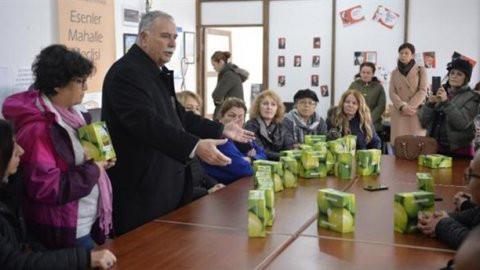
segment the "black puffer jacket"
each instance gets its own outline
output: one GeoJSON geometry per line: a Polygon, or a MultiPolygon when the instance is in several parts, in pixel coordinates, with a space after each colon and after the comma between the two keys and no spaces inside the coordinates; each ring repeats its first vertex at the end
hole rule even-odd
{"type": "Polygon", "coordinates": [[[8,185],[1,184],[0,189],[0,269],[4,270],[15,269],[33,269],[37,270],[72,269],[90,269],[90,253],[82,248],[75,248],[52,251],[48,251],[38,244],[28,241],[27,239],[24,220],[19,206],[19,202],[16,200],[20,185],[19,177],[12,177],[8,185]]]}

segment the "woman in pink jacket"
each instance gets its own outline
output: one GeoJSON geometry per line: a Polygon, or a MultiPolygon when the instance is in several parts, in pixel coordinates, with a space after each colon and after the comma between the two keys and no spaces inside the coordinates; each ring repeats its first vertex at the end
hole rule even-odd
{"type": "Polygon", "coordinates": [[[11,121],[17,131],[17,142],[26,151],[20,160],[24,170],[24,183],[25,189],[23,201],[26,222],[29,230],[37,240],[49,248],[54,249],[77,246],[91,250],[96,243],[100,243],[111,233],[112,219],[112,198],[111,185],[105,169],[113,166],[114,162],[95,162],[87,156],[77,134],[77,128],[89,123],[91,118],[88,113],[82,113],[76,105],[80,104],[87,89],[86,80],[94,70],[93,63],[77,52],[67,48],[63,45],[51,45],[40,52],[32,66],[35,77],[34,89],[12,95],[5,100],[3,107],[3,114],[7,120],[11,121]]]}
{"type": "Polygon", "coordinates": [[[414,60],[415,48],[411,43],[403,43],[398,50],[399,54],[397,68],[392,72],[389,89],[389,95],[393,105],[391,113],[391,133],[390,142],[393,144],[396,137],[404,135],[425,135],[426,131],[421,126],[417,116],[417,111],[420,105],[424,103],[427,92],[427,73],[425,69],[417,65],[414,60]]]}

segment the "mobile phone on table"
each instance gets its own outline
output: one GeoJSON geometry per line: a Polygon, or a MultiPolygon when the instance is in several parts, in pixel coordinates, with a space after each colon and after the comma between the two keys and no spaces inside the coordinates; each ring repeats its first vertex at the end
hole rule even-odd
{"type": "Polygon", "coordinates": [[[368,191],[374,191],[387,190],[388,188],[388,186],[381,184],[368,184],[364,186],[364,189],[368,191]]]}
{"type": "Polygon", "coordinates": [[[436,94],[441,85],[441,77],[439,76],[432,76],[432,88],[431,90],[433,95],[437,95],[436,94]]]}

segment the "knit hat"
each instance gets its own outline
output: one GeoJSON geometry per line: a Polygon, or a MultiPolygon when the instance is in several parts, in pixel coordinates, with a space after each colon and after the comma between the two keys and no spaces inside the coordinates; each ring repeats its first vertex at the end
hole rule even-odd
{"type": "Polygon", "coordinates": [[[451,70],[454,69],[458,70],[465,74],[466,78],[466,82],[469,82],[471,77],[472,71],[472,65],[467,61],[459,58],[454,60],[447,65],[447,69],[450,75],[451,70]]]}
{"type": "Polygon", "coordinates": [[[302,89],[300,90],[296,91],[298,92],[294,95],[294,99],[295,103],[298,99],[306,98],[310,98],[317,102],[319,101],[317,96],[315,92],[310,89],[302,89]]]}

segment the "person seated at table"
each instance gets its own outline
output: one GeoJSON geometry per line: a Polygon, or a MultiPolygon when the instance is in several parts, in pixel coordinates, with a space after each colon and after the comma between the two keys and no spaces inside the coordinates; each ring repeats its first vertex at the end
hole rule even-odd
{"type": "Polygon", "coordinates": [[[108,269],[116,262],[116,258],[109,250],[105,249],[91,252],[84,248],[79,247],[52,251],[47,250],[41,245],[30,240],[23,217],[23,213],[20,204],[21,193],[23,192],[22,179],[17,171],[21,157],[24,151],[15,141],[13,130],[10,124],[4,120],[0,119],[0,175],[1,179],[0,188],[0,269],[88,269],[96,267],[103,269],[108,269]]]}
{"type": "Polygon", "coordinates": [[[463,192],[459,192],[454,195],[454,200],[455,210],[457,211],[461,211],[476,207],[476,205],[471,202],[471,194],[469,193],[463,192]]]}
{"type": "Polygon", "coordinates": [[[284,119],[283,124],[287,130],[287,136],[292,138],[288,140],[293,140],[295,148],[304,142],[304,136],[309,134],[318,135],[326,135],[327,131],[327,126],[324,120],[315,110],[319,100],[315,92],[309,89],[298,90],[294,97],[294,108],[290,112],[286,114],[284,119]]]}
{"type": "Polygon", "coordinates": [[[472,67],[469,62],[462,59],[456,59],[448,65],[448,82],[437,90],[436,94],[430,95],[427,101],[418,112],[419,120],[423,127],[427,129],[427,136],[434,138],[437,141],[439,148],[438,152],[450,156],[471,158],[474,154],[474,149],[472,143],[475,133],[475,129],[473,121],[479,112],[480,95],[469,87],[468,83],[472,73],[472,67]]]}
{"type": "MultiPolygon", "coordinates": [[[[231,164],[224,166],[215,166],[207,164],[204,164],[205,172],[216,179],[221,183],[225,184],[229,184],[243,177],[253,176],[253,168],[251,164],[251,157],[245,155],[238,149],[233,141],[229,139],[225,144],[217,146],[218,150],[223,154],[231,159],[231,164]]],[[[247,109],[245,104],[242,99],[232,97],[225,100],[219,110],[219,122],[225,125],[231,122],[235,122],[240,126],[244,125],[244,120],[247,109]]]]}
{"type": "Polygon", "coordinates": [[[249,130],[255,133],[256,141],[257,145],[264,149],[266,155],[269,160],[279,160],[281,150],[292,150],[294,142],[291,137],[287,136],[287,128],[282,124],[285,108],[279,96],[273,90],[264,90],[254,100],[251,108],[250,117],[251,118],[245,125],[245,129],[249,130]]]}
{"type": "MultiPolygon", "coordinates": [[[[471,230],[480,224],[480,209],[479,206],[458,212],[453,212],[448,214],[444,211],[437,211],[434,213],[419,213],[417,226],[423,234],[436,238],[448,244],[451,248],[456,249],[460,246],[471,230]]],[[[476,206],[480,201],[480,151],[477,151],[474,158],[471,162],[465,173],[465,180],[468,184],[468,188],[471,194],[471,200],[476,206]]]]}
{"type": "Polygon", "coordinates": [[[454,260],[455,264],[453,269],[458,270],[474,270],[479,268],[480,262],[480,227],[476,227],[475,229],[471,231],[468,236],[464,242],[460,247],[457,252],[454,260]]]}
{"type": "MultiPolygon", "coordinates": [[[[226,186],[218,182],[217,180],[205,173],[202,165],[200,161],[197,157],[194,157],[190,164],[190,168],[192,172],[192,176],[193,191],[192,200],[195,200],[206,195],[214,192],[226,186]]],[[[200,115],[202,104],[202,100],[196,93],[186,90],[176,94],[177,98],[180,103],[185,109],[186,111],[190,111],[198,115],[200,115]]]]}
{"type": "Polygon", "coordinates": [[[376,132],[372,122],[369,109],[366,104],[364,97],[359,91],[350,89],[343,94],[335,111],[332,119],[327,119],[327,124],[330,134],[337,132],[343,136],[350,135],[356,135],[356,149],[380,149],[381,145],[380,139],[376,132]]]}
{"type": "Polygon", "coordinates": [[[356,76],[356,80],[350,84],[349,89],[355,89],[359,91],[363,94],[367,104],[370,110],[371,118],[376,130],[377,134],[381,133],[383,129],[382,122],[382,114],[384,113],[386,105],[386,98],[385,91],[382,85],[377,78],[374,76],[376,69],[374,64],[370,62],[361,63],[359,72],[356,76]]]}
{"type": "Polygon", "coordinates": [[[77,129],[90,123],[91,115],[76,105],[80,104],[87,89],[87,79],[94,71],[94,63],[78,52],[63,45],[55,44],[44,48],[36,58],[32,66],[32,70],[35,77],[35,90],[29,90],[9,96],[3,104],[3,114],[7,120],[11,121],[17,131],[17,141],[25,151],[21,161],[24,168],[25,197],[23,201],[26,221],[29,229],[42,244],[53,249],[77,246],[92,249],[112,234],[112,189],[109,177],[104,171],[115,164],[115,159],[107,161],[95,161],[87,155],[88,150],[79,140],[77,129]]]}

